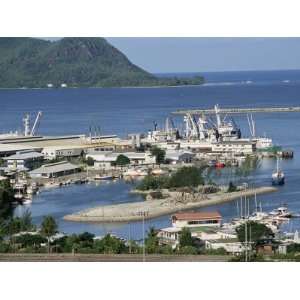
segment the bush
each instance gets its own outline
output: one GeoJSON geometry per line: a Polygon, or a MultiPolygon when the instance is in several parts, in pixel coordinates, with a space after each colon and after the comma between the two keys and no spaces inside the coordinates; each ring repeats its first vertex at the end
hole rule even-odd
{"type": "Polygon", "coordinates": [[[116,161],[116,165],[119,166],[124,166],[130,164],[130,159],[126,156],[122,154],[121,154],[117,157],[116,161]]]}
{"type": "Polygon", "coordinates": [[[229,193],[237,191],[237,188],[230,180],[229,185],[227,191],[229,193]]]}
{"type": "Polygon", "coordinates": [[[139,190],[145,191],[148,190],[156,190],[169,187],[168,186],[168,178],[164,176],[159,176],[159,177],[151,175],[147,175],[137,186],[136,188],[139,190]]]}
{"type": "Polygon", "coordinates": [[[197,248],[193,246],[185,246],[181,248],[180,249],[179,253],[185,255],[197,255],[198,253],[197,248]]]}
{"type": "Polygon", "coordinates": [[[171,187],[196,187],[204,184],[204,180],[201,173],[202,173],[201,170],[195,167],[182,167],[172,175],[169,181],[168,186],[171,187]]]}
{"type": "Polygon", "coordinates": [[[155,192],[150,192],[150,196],[154,199],[163,199],[164,198],[162,192],[160,191],[153,191],[155,192]]]}

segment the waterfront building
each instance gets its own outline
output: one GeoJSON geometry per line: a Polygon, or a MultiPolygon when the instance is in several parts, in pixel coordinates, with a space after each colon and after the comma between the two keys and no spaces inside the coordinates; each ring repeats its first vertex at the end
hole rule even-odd
{"type": "Polygon", "coordinates": [[[27,151],[20,151],[13,155],[4,158],[4,161],[6,161],[7,167],[10,172],[12,170],[17,171],[24,171],[31,170],[40,166],[42,163],[44,159],[44,155],[38,152],[37,152],[29,150],[27,151]]]}
{"type": "Polygon", "coordinates": [[[173,226],[178,228],[189,227],[198,227],[202,226],[211,227],[220,227],[221,225],[222,217],[219,212],[215,211],[213,212],[181,212],[176,214],[172,216],[172,224],[173,226]]]}
{"type": "Polygon", "coordinates": [[[98,169],[109,169],[115,166],[115,164],[119,155],[123,155],[127,157],[130,161],[130,165],[136,166],[145,165],[152,165],[156,163],[156,158],[149,152],[101,152],[99,153],[87,154],[86,158],[90,157],[95,161],[94,163],[94,167],[98,169]]]}
{"type": "Polygon", "coordinates": [[[189,151],[179,150],[167,150],[166,153],[165,157],[166,161],[172,164],[185,163],[191,163],[193,159],[195,156],[195,154],[189,151]]]}
{"type": "Polygon", "coordinates": [[[245,250],[245,246],[240,242],[239,242],[237,238],[234,238],[230,239],[224,239],[210,240],[206,240],[205,243],[205,249],[208,250],[213,250],[224,249],[227,253],[234,254],[240,254],[244,252],[245,250]]]}
{"type": "Polygon", "coordinates": [[[179,239],[180,233],[182,229],[181,228],[171,227],[167,227],[169,228],[164,228],[159,231],[157,235],[159,242],[160,245],[168,245],[172,247],[174,250],[179,244],[179,239]]]}
{"type": "Polygon", "coordinates": [[[33,178],[54,178],[58,177],[72,174],[77,173],[81,171],[81,168],[78,166],[70,163],[66,161],[61,161],[63,162],[60,162],[48,164],[43,165],[39,168],[33,170],[29,172],[29,175],[33,178]]]}

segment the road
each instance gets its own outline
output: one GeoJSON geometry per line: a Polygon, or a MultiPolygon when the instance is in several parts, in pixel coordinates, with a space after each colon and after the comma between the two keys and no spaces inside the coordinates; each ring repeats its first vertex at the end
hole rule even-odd
{"type": "MultiPolygon", "coordinates": [[[[143,262],[143,258],[142,255],[130,254],[111,255],[103,254],[75,254],[75,255],[67,253],[68,254],[16,254],[11,253],[7,254],[0,254],[0,262],[143,262]]],[[[231,258],[230,256],[214,255],[146,255],[145,262],[223,262],[227,261],[231,258]]]]}

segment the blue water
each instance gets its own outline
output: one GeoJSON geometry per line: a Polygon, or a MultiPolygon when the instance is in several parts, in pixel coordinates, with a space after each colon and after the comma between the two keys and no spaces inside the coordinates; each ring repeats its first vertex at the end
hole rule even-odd
{"type": "MultiPolygon", "coordinates": [[[[2,132],[21,128],[23,113],[28,112],[33,114],[40,110],[44,111],[38,133],[48,135],[88,133],[89,126],[100,125],[102,134],[117,134],[124,137],[129,133],[136,132],[146,132],[152,125],[155,119],[161,126],[166,116],[177,109],[200,108],[209,108],[217,103],[225,107],[278,106],[300,106],[300,71],[274,71],[270,72],[233,72],[205,73],[206,81],[204,85],[196,87],[152,88],[60,89],[49,90],[45,89],[23,90],[0,90],[1,111],[0,128],[2,132]]],[[[72,186],[44,192],[37,196],[30,207],[34,221],[39,223],[43,215],[52,214],[58,220],[61,230],[67,232],[80,232],[86,230],[101,235],[109,231],[126,237],[130,236],[139,239],[142,235],[142,228],[140,222],[129,224],[90,224],[66,222],[61,219],[63,215],[97,205],[141,200],[138,196],[128,195],[131,186],[122,182],[116,182],[99,186],[89,185],[72,186]]],[[[272,138],[274,143],[294,150],[295,156],[293,160],[286,160],[281,163],[286,175],[286,185],[280,188],[278,193],[258,197],[266,211],[276,207],[282,203],[287,203],[290,209],[300,213],[300,190],[299,186],[300,178],[300,122],[299,113],[255,114],[257,133],[261,135],[266,134],[272,138]]],[[[257,184],[270,184],[270,175],[275,166],[273,159],[264,160],[260,168],[252,179],[257,184]]],[[[226,220],[236,216],[236,203],[231,203],[212,208],[219,210],[226,220]]],[[[150,226],[161,227],[170,225],[170,218],[166,216],[146,222],[146,229],[150,226]]],[[[236,117],[237,123],[242,127],[244,135],[249,135],[247,122],[245,116],[236,117]]],[[[285,229],[290,230],[300,229],[300,223],[298,219],[287,225],[285,229]]],[[[24,208],[18,207],[16,213],[21,213],[24,208]]],[[[179,124],[180,118],[175,118],[175,122],[179,124]]]]}

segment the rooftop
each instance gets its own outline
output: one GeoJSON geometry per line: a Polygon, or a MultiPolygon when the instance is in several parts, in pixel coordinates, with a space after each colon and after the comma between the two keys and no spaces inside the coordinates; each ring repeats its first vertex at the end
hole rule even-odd
{"type": "Polygon", "coordinates": [[[174,233],[181,232],[182,229],[181,228],[173,227],[166,227],[168,228],[163,228],[159,230],[162,231],[170,233],[174,233]]]}
{"type": "Polygon", "coordinates": [[[32,151],[20,151],[15,154],[8,157],[4,158],[4,160],[22,160],[31,159],[40,158],[44,157],[44,155],[38,152],[32,151]]]}
{"type": "Polygon", "coordinates": [[[222,220],[222,217],[219,212],[215,211],[213,212],[186,212],[178,213],[172,216],[172,219],[179,220],[199,220],[218,219],[222,220]]]}
{"type": "Polygon", "coordinates": [[[42,166],[41,167],[31,171],[32,172],[28,172],[31,174],[50,173],[56,173],[65,171],[72,170],[79,168],[79,166],[72,164],[66,161],[62,161],[62,162],[53,163],[49,164],[46,164],[42,166]]]}

